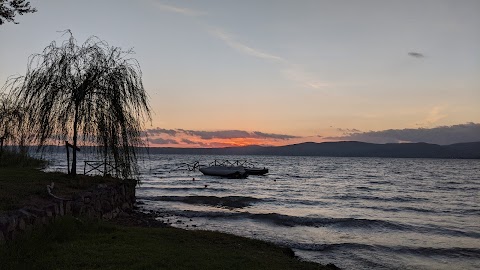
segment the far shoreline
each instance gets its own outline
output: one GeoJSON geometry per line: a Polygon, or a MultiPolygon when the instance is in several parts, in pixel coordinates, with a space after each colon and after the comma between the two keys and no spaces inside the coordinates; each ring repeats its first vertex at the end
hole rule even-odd
{"type": "MultiPolygon", "coordinates": [[[[225,156],[229,155],[244,156],[300,156],[323,157],[349,157],[394,158],[459,159],[480,159],[480,142],[461,143],[448,145],[441,145],[425,143],[399,143],[377,144],[354,141],[342,141],[340,142],[330,142],[316,143],[310,142],[281,146],[264,146],[254,145],[238,147],[210,148],[186,148],[164,147],[144,147],[138,148],[138,153],[143,154],[174,154],[197,155],[210,155],[225,156]]],[[[61,153],[65,152],[65,148],[61,146],[46,146],[45,152],[61,153]]],[[[87,153],[94,151],[89,151],[90,146],[83,146],[87,153]]]]}

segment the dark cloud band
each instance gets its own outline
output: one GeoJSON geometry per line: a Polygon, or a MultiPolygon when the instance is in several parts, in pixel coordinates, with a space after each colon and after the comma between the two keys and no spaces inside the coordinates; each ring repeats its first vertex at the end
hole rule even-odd
{"type": "Polygon", "coordinates": [[[381,131],[355,132],[344,133],[343,136],[325,138],[331,140],[347,140],[377,143],[388,143],[411,142],[423,142],[444,145],[466,142],[471,142],[480,141],[480,123],[467,123],[465,124],[447,126],[443,126],[427,129],[428,128],[410,129],[392,129],[381,131]]]}
{"type": "MultiPolygon", "coordinates": [[[[239,130],[232,130],[210,131],[187,130],[179,129],[165,129],[157,128],[147,130],[147,133],[151,136],[158,136],[164,134],[171,136],[184,135],[195,137],[197,137],[203,140],[222,139],[234,139],[241,138],[262,139],[285,140],[293,139],[302,137],[282,134],[265,133],[258,131],[251,132],[239,130]]],[[[191,141],[185,142],[186,143],[193,142],[191,141]]]]}

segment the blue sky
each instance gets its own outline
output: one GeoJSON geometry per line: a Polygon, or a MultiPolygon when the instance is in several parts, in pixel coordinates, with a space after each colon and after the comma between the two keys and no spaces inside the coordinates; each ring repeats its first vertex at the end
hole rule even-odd
{"type": "Polygon", "coordinates": [[[24,74],[29,54],[39,52],[52,41],[66,39],[59,31],[70,28],[78,41],[82,42],[93,34],[115,46],[134,49],[143,71],[143,79],[154,113],[152,123],[147,126],[158,136],[153,138],[167,146],[213,146],[255,144],[284,144],[305,141],[318,141],[348,139],[351,133],[370,134],[376,132],[374,142],[405,140],[378,138],[379,132],[393,130],[433,129],[437,139],[445,131],[436,127],[448,127],[450,133],[461,125],[472,128],[468,137],[463,129],[452,142],[460,141],[464,138],[480,137],[476,123],[480,123],[480,1],[426,1],[157,1],[153,0],[131,1],[68,1],[45,0],[31,2],[39,12],[18,17],[19,25],[9,24],[0,26],[0,82],[4,82],[9,75],[24,74]],[[183,130],[223,134],[206,140],[192,132],[161,133],[162,130],[183,130]],[[284,135],[288,136],[261,136],[257,134],[284,135]]]}

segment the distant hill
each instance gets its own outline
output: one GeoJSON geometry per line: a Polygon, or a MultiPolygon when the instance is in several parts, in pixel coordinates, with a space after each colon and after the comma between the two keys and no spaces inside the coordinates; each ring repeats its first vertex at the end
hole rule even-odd
{"type": "MultiPolygon", "coordinates": [[[[250,146],[238,147],[216,148],[180,148],[158,147],[149,147],[148,152],[152,154],[181,154],[204,155],[267,155],[290,156],[317,156],[340,157],[377,157],[400,158],[437,158],[476,159],[480,159],[480,142],[460,143],[448,145],[442,145],[423,143],[400,143],[378,144],[350,141],[345,141],[341,142],[335,142],[315,143],[311,142],[282,146],[250,146]]],[[[64,152],[66,147],[58,146],[50,146],[48,151],[59,152],[64,152]]],[[[90,152],[86,147],[81,147],[83,152],[90,152]]]]}
{"type": "Polygon", "coordinates": [[[319,156],[342,157],[379,157],[402,158],[449,158],[472,159],[480,159],[480,142],[463,143],[448,145],[440,145],[424,143],[401,143],[377,144],[349,141],[343,142],[334,142],[316,143],[310,142],[291,145],[274,147],[252,146],[239,147],[217,148],[169,148],[155,147],[149,149],[150,153],[155,154],[184,154],[227,155],[268,155],[291,156],[319,156]]]}

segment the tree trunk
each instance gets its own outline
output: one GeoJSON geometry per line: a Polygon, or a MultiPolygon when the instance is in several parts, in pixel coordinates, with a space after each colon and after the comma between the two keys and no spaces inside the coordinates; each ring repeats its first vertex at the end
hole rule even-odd
{"type": "Polygon", "coordinates": [[[4,141],[4,137],[0,137],[0,162],[1,164],[1,160],[3,153],[3,147],[4,141]]]}
{"type": "Polygon", "coordinates": [[[77,147],[78,125],[78,114],[79,106],[77,103],[75,106],[75,112],[73,128],[73,151],[72,164],[70,174],[73,176],[77,175],[76,174],[76,157],[77,147]]]}

